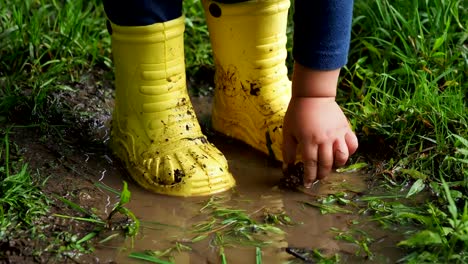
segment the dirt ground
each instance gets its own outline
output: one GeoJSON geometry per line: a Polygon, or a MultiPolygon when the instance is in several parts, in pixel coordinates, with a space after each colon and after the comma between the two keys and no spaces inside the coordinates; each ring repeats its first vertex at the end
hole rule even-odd
{"type": "Polygon", "coordinates": [[[97,69],[81,77],[80,81],[74,83],[64,84],[77,91],[59,91],[52,94],[49,99],[54,109],[49,112],[47,127],[30,127],[28,117],[23,115],[21,109],[12,116],[13,122],[20,125],[10,131],[10,144],[14,146],[12,150],[12,157],[25,160],[29,165],[29,169],[38,183],[45,182],[41,189],[52,199],[50,215],[42,218],[36,224],[44,234],[45,239],[31,239],[29,234],[16,234],[17,239],[6,241],[0,241],[0,249],[3,253],[0,257],[0,263],[54,263],[58,262],[69,263],[74,263],[78,260],[85,263],[100,263],[96,256],[88,255],[79,256],[71,254],[56,254],[62,250],[59,245],[67,245],[67,240],[75,238],[67,237],[66,233],[74,234],[78,237],[82,237],[93,230],[93,224],[56,217],[52,214],[78,216],[77,212],[55,198],[56,196],[65,198],[89,210],[93,210],[104,217],[107,200],[106,194],[94,185],[96,176],[101,168],[110,167],[118,169],[116,165],[109,166],[111,156],[105,144],[108,138],[112,105],[113,101],[112,96],[113,90],[110,82],[103,81],[107,72],[97,69]],[[61,241],[53,241],[54,236],[61,241]]]}
{"type": "MultiPolygon", "coordinates": [[[[207,198],[190,199],[167,197],[149,193],[133,183],[119,163],[112,155],[106,145],[108,141],[114,90],[107,71],[95,69],[74,83],[65,84],[76,91],[56,91],[50,98],[57,110],[51,113],[48,127],[13,128],[9,139],[15,146],[14,157],[23,157],[39,183],[46,180],[42,190],[54,201],[51,205],[51,215],[43,217],[37,224],[45,236],[40,240],[31,240],[28,234],[16,234],[17,239],[0,242],[0,250],[5,253],[0,257],[0,263],[129,263],[127,256],[129,252],[160,248],[171,243],[167,230],[154,231],[144,227],[135,241],[134,248],[129,250],[128,240],[121,238],[107,244],[95,244],[95,252],[87,254],[76,254],[72,247],[65,251],[57,245],[73,245],[73,239],[80,238],[93,231],[95,225],[89,223],[56,217],[52,214],[79,216],[78,212],[60,201],[55,197],[63,197],[97,214],[105,219],[116,201],[116,197],[94,185],[99,182],[121,190],[123,180],[128,182],[132,197],[129,207],[141,221],[175,223],[185,226],[192,226],[199,204],[207,198]],[[57,236],[62,242],[53,241],[57,236]],[[76,234],[74,238],[64,234],[76,234]]],[[[348,256],[347,262],[361,263],[365,258],[352,256],[357,248],[352,244],[336,242],[326,230],[332,227],[346,229],[353,216],[340,214],[321,215],[317,209],[304,210],[297,202],[301,200],[317,198],[300,192],[285,192],[277,189],[281,174],[281,167],[278,163],[272,162],[264,155],[234,141],[215,134],[209,127],[211,98],[210,82],[191,79],[188,86],[198,88],[195,94],[205,96],[191,98],[205,134],[226,155],[231,169],[238,183],[235,191],[228,193],[234,197],[256,201],[243,209],[253,210],[272,200],[279,199],[287,212],[292,218],[304,223],[301,227],[287,229],[288,236],[280,239],[287,244],[301,248],[321,248],[331,254],[338,253],[348,256]]],[[[391,263],[401,254],[393,246],[394,238],[369,225],[369,231],[382,238],[372,248],[381,254],[376,263],[391,263]]],[[[207,244],[200,244],[188,255],[180,254],[178,263],[217,263],[219,259],[217,253],[209,250],[207,244]]],[[[326,194],[344,182],[356,186],[360,192],[368,187],[364,176],[347,176],[335,175],[330,182],[326,183],[313,192],[326,194]]],[[[243,249],[232,249],[228,254],[228,263],[249,263],[248,258],[250,251],[243,249]]],[[[21,111],[14,118],[15,123],[25,124],[21,111]]],[[[210,79],[212,72],[208,69],[203,75],[204,80],[210,79]]],[[[277,259],[277,253],[265,253],[266,258],[277,259]]]]}

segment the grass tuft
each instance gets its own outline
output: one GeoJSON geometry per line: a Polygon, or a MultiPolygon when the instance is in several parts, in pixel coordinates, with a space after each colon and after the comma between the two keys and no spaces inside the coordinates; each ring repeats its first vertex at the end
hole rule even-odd
{"type": "Polygon", "coordinates": [[[9,130],[3,136],[3,140],[0,155],[0,160],[4,161],[4,165],[0,166],[0,242],[14,235],[20,231],[30,231],[34,233],[37,227],[35,222],[48,213],[50,200],[42,193],[38,184],[36,184],[31,176],[26,163],[19,162],[10,158],[10,144],[8,136],[9,130]]]}
{"type": "Polygon", "coordinates": [[[32,120],[39,120],[46,122],[48,112],[52,102],[48,101],[48,95],[53,91],[67,88],[66,83],[78,81],[83,72],[89,71],[89,67],[94,65],[107,68],[111,68],[110,51],[110,38],[105,27],[105,17],[100,1],[82,1],[28,0],[24,1],[15,0],[3,2],[0,6],[0,77],[0,85],[4,87],[1,91],[0,115],[8,116],[19,111],[23,116],[28,116],[32,120]]]}

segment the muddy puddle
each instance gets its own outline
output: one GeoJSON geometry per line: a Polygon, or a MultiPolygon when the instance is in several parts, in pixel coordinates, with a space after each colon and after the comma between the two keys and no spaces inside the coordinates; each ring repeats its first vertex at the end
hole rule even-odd
{"type": "MultiPolygon", "coordinates": [[[[359,194],[367,191],[366,176],[353,173],[335,173],[326,180],[314,185],[312,189],[284,190],[277,187],[282,176],[281,165],[270,160],[264,155],[236,141],[212,134],[205,130],[211,140],[225,155],[229,163],[230,169],[237,182],[237,186],[232,190],[210,197],[184,198],[171,197],[150,193],[130,181],[129,188],[132,194],[131,202],[127,206],[141,221],[140,231],[135,240],[118,238],[97,245],[97,255],[101,262],[128,263],[142,263],[142,261],[127,257],[131,252],[158,251],[165,251],[178,243],[190,247],[190,251],[170,252],[176,263],[221,263],[220,250],[215,244],[216,236],[214,230],[206,232],[207,238],[192,244],[191,240],[198,236],[193,233],[194,225],[206,222],[213,218],[204,208],[210,200],[215,201],[223,208],[240,209],[245,210],[246,214],[259,223],[263,222],[268,212],[280,212],[291,220],[288,225],[276,225],[286,233],[270,235],[262,239],[270,244],[261,247],[262,263],[314,263],[303,254],[317,248],[325,256],[340,255],[341,263],[394,263],[403,254],[394,246],[400,237],[398,233],[380,230],[377,226],[367,221],[365,217],[357,216],[358,207],[351,204],[339,207],[352,212],[321,213],[320,198],[327,197],[331,194],[341,195],[346,192],[345,199],[351,201],[359,194]],[[353,230],[362,230],[373,240],[367,244],[373,255],[373,260],[369,260],[366,253],[355,241],[363,241],[362,237],[353,242],[334,238],[340,234],[352,234],[353,230]],[[297,255],[286,252],[287,247],[297,255]]],[[[256,263],[256,245],[244,246],[234,242],[223,247],[227,263],[256,263]]],[[[122,171],[110,165],[108,168],[95,175],[95,181],[99,181],[119,190],[122,188],[122,180],[128,180],[122,171]]],[[[210,97],[192,99],[203,127],[209,125],[210,97]]],[[[114,201],[110,194],[107,210],[111,210],[114,201]]],[[[220,231],[228,228],[222,225],[220,231]]]]}
{"type": "MultiPolygon", "coordinates": [[[[314,263],[310,258],[313,250],[318,250],[323,256],[332,257],[338,253],[341,263],[394,263],[404,254],[394,245],[403,238],[402,232],[383,230],[360,213],[359,196],[369,191],[367,176],[356,173],[335,173],[310,189],[286,190],[278,188],[282,174],[281,164],[272,161],[265,155],[237,141],[218,135],[210,130],[211,97],[193,97],[192,101],[205,134],[225,155],[237,183],[234,189],[209,197],[185,198],[171,197],[150,193],[132,182],[104,144],[108,140],[110,115],[112,104],[109,90],[88,85],[87,95],[103,104],[84,105],[82,111],[95,113],[99,117],[85,116],[83,120],[79,119],[76,127],[64,128],[62,141],[51,136],[39,138],[35,130],[18,128],[11,136],[33,169],[48,177],[45,191],[72,201],[106,219],[117,201],[115,194],[96,187],[96,183],[105,184],[117,190],[122,190],[123,181],[127,181],[132,196],[127,206],[141,222],[140,232],[134,240],[118,235],[102,243],[109,234],[122,234],[119,230],[103,234],[92,241],[99,241],[95,246],[96,251],[93,255],[73,256],[70,262],[87,263],[145,263],[141,260],[129,258],[129,254],[136,252],[173,250],[169,253],[177,263],[222,263],[219,244],[223,246],[226,263],[256,263],[256,255],[261,254],[263,263],[314,263]],[[220,220],[202,232],[195,233],[201,226],[213,220],[213,209],[235,210],[250,223],[245,229],[235,229],[240,233],[231,234],[235,224],[228,223],[228,219],[220,220]],[[323,202],[330,197],[348,202],[344,204],[323,202]],[[281,229],[284,233],[263,231],[272,227],[281,229]],[[241,244],[237,237],[245,238],[241,244]],[[270,221],[268,226],[264,225],[266,219],[270,221]],[[372,261],[368,257],[369,253],[373,255],[372,261]],[[180,251],[174,250],[177,245],[180,251]],[[86,126],[81,128],[78,123],[86,126]]],[[[94,230],[94,225],[52,216],[43,221],[61,222],[46,232],[51,236],[58,230],[70,233],[82,238],[94,230]]],[[[80,214],[57,200],[51,213],[73,216],[80,214]]],[[[65,101],[68,97],[75,99],[70,94],[61,95],[60,100],[65,101]]],[[[26,243],[27,247],[36,248],[34,244],[26,243]]],[[[44,250],[45,245],[39,245],[38,250],[44,250]]]]}

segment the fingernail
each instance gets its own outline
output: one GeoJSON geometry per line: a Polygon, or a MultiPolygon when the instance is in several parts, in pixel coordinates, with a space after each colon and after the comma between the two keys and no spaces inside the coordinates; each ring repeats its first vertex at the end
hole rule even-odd
{"type": "Polygon", "coordinates": [[[312,186],[317,184],[320,180],[315,180],[314,182],[306,181],[304,183],[304,187],[308,189],[312,187],[312,186]]]}

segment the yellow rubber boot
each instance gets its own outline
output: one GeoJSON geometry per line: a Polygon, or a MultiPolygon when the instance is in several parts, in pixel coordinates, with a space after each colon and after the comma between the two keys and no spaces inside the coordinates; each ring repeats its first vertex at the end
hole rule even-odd
{"type": "Polygon", "coordinates": [[[287,13],[290,4],[289,0],[258,0],[232,4],[222,4],[209,0],[202,0],[206,16],[216,66],[215,83],[216,87],[212,120],[214,129],[224,134],[241,140],[259,150],[272,156],[278,160],[282,160],[281,146],[282,142],[282,125],[284,116],[291,97],[291,83],[287,76],[285,61],[287,55],[286,40],[287,13]]]}
{"type": "Polygon", "coordinates": [[[184,17],[162,23],[147,26],[129,27],[112,25],[112,47],[116,78],[116,92],[115,107],[113,115],[111,149],[125,164],[131,176],[142,186],[157,193],[179,196],[196,196],[212,194],[227,190],[234,186],[235,182],[228,170],[227,162],[222,153],[206,139],[201,130],[187,92],[186,85],[183,43],[184,17]]]}

